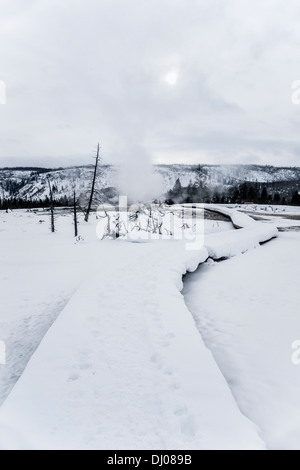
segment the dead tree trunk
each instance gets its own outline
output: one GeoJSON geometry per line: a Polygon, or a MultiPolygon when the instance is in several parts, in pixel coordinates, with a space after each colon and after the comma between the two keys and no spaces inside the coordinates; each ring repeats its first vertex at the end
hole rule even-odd
{"type": "Polygon", "coordinates": [[[76,193],[74,189],[74,227],[75,237],[79,236],[78,235],[78,227],[77,210],[76,197],[76,193]]]}
{"type": "Polygon", "coordinates": [[[116,239],[120,237],[120,213],[118,213],[116,217],[116,231],[115,235],[116,239]]]}
{"type": "Polygon", "coordinates": [[[48,179],[49,190],[50,196],[50,203],[51,221],[51,232],[54,233],[55,231],[54,211],[53,201],[53,197],[52,190],[49,178],[48,179]]]}
{"type": "Polygon", "coordinates": [[[95,165],[93,178],[91,192],[89,200],[88,206],[85,217],[85,221],[88,222],[90,213],[91,211],[93,200],[94,195],[95,187],[96,180],[98,167],[99,161],[100,146],[99,143],[98,143],[96,160],[95,165]]]}

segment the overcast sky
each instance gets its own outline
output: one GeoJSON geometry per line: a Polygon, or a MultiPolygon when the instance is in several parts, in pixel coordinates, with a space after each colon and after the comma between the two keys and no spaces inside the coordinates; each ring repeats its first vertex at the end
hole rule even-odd
{"type": "Polygon", "coordinates": [[[0,79],[6,83],[6,104],[0,104],[0,165],[31,164],[58,165],[88,163],[99,140],[106,163],[144,160],[165,163],[261,163],[290,166],[300,164],[300,107],[291,102],[292,83],[300,77],[300,0],[0,0],[0,79]]]}

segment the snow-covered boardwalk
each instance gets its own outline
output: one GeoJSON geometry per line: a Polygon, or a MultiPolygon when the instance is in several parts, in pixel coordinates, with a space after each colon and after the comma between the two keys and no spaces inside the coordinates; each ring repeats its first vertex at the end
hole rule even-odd
{"type": "Polygon", "coordinates": [[[263,449],[264,445],[260,438],[258,429],[240,412],[227,384],[209,351],[205,346],[181,293],[183,273],[194,270],[209,257],[218,258],[234,256],[276,236],[276,228],[250,221],[248,217],[234,214],[236,224],[246,227],[240,230],[206,236],[204,248],[190,252],[183,241],[169,241],[146,243],[130,243],[120,240],[99,242],[99,250],[95,250],[94,264],[96,268],[81,285],[49,330],[31,359],[25,371],[0,410],[0,448],[71,449],[263,449]]]}

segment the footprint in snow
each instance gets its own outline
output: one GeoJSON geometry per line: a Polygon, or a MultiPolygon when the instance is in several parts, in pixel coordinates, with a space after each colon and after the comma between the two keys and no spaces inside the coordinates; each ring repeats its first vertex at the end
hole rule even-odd
{"type": "Polygon", "coordinates": [[[180,421],[180,425],[181,433],[188,437],[194,437],[196,433],[196,429],[195,422],[194,418],[190,412],[189,414],[187,407],[185,406],[178,406],[174,411],[174,415],[178,417],[180,421]]]}
{"type": "Polygon", "coordinates": [[[69,382],[75,381],[79,379],[79,374],[74,373],[70,375],[68,381],[69,382]]]}

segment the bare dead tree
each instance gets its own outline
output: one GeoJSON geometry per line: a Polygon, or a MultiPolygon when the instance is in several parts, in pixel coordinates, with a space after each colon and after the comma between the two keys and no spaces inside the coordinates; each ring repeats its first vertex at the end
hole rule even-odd
{"type": "Polygon", "coordinates": [[[85,216],[85,221],[88,222],[92,206],[94,196],[96,179],[100,156],[99,157],[100,151],[100,147],[99,142],[97,148],[97,153],[94,170],[93,178],[90,196],[87,210],[85,216]]]}
{"type": "Polygon", "coordinates": [[[105,216],[99,216],[101,219],[106,218],[107,218],[107,224],[106,229],[103,235],[102,240],[106,238],[114,238],[114,232],[111,227],[111,217],[108,211],[104,211],[105,216]]]}
{"type": "Polygon", "coordinates": [[[53,195],[50,181],[49,177],[47,178],[48,182],[49,190],[50,200],[50,204],[51,222],[51,232],[54,233],[55,231],[54,211],[53,199],[53,195]]]}
{"type": "Polygon", "coordinates": [[[78,235],[78,227],[77,210],[76,193],[75,189],[74,192],[74,229],[75,237],[79,236],[78,235]]]}
{"type": "Polygon", "coordinates": [[[115,223],[116,229],[115,233],[115,237],[116,239],[120,237],[120,213],[117,213],[115,223]]]}
{"type": "Polygon", "coordinates": [[[82,206],[78,203],[77,206],[81,212],[82,212],[84,216],[86,216],[86,212],[82,206]]]}
{"type": "Polygon", "coordinates": [[[147,225],[147,231],[150,232],[154,229],[154,221],[153,219],[152,208],[150,204],[149,211],[147,225]]]}

